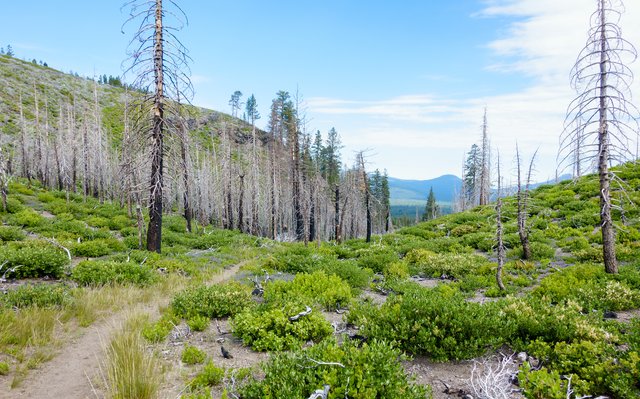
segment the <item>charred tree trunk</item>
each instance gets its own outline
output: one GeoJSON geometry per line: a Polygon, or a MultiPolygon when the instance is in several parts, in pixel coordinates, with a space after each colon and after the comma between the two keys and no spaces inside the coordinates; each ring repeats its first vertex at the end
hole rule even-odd
{"type": "Polygon", "coordinates": [[[340,191],[339,184],[336,184],[334,190],[334,205],[335,209],[334,222],[334,226],[335,232],[334,230],[335,239],[337,243],[341,243],[342,240],[341,231],[340,204],[340,191]]]}
{"type": "Polygon", "coordinates": [[[151,161],[151,179],[149,213],[149,225],[147,233],[147,250],[160,253],[161,252],[163,196],[163,143],[165,124],[164,119],[163,44],[163,23],[162,0],[156,0],[155,15],[154,60],[155,94],[153,108],[152,154],[151,161]]]}

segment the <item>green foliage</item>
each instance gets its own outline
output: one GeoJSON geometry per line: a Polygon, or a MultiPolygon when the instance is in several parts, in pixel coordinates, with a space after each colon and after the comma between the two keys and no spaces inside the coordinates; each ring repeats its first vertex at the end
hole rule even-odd
{"type": "Polygon", "coordinates": [[[3,376],[9,374],[10,370],[10,367],[8,363],[4,362],[0,362],[0,376],[3,376]]]}
{"type": "Polygon", "coordinates": [[[210,360],[189,384],[190,390],[196,390],[202,388],[219,385],[221,383],[225,373],[224,369],[220,368],[216,366],[210,360]]]}
{"type": "Polygon", "coordinates": [[[406,374],[400,362],[395,359],[403,359],[402,353],[387,343],[376,341],[366,343],[360,348],[348,340],[339,346],[334,339],[328,339],[316,345],[289,353],[283,353],[272,356],[264,366],[265,375],[263,379],[255,379],[241,388],[241,396],[247,399],[308,398],[316,389],[322,389],[323,384],[331,385],[329,398],[340,398],[344,397],[368,399],[384,398],[405,399],[423,399],[430,396],[430,389],[415,385],[406,374]],[[336,364],[319,365],[309,359],[336,364]]]}
{"type": "Polygon", "coordinates": [[[203,331],[208,327],[210,323],[210,319],[207,317],[199,315],[195,315],[186,321],[191,330],[196,331],[203,331]]]}
{"type": "Polygon", "coordinates": [[[23,231],[19,228],[11,226],[0,226],[0,242],[5,241],[19,241],[23,240],[26,236],[23,231]]]}
{"type": "Polygon", "coordinates": [[[443,275],[459,278],[469,274],[476,273],[479,268],[489,264],[486,258],[480,255],[468,254],[434,253],[433,251],[417,249],[410,252],[406,255],[405,259],[409,266],[412,274],[419,274],[430,277],[439,277],[443,275]]]}
{"type": "Polygon", "coordinates": [[[17,267],[16,271],[7,275],[19,278],[30,277],[42,277],[47,276],[55,278],[59,278],[62,274],[63,268],[69,261],[67,255],[60,249],[45,241],[33,240],[18,242],[10,242],[0,248],[0,264],[7,262],[5,266],[9,268],[17,267]]]}
{"type": "Polygon", "coordinates": [[[309,271],[314,271],[318,270],[322,271],[327,275],[336,275],[346,282],[354,289],[361,289],[367,286],[373,274],[372,270],[367,268],[362,269],[352,260],[339,260],[326,257],[323,262],[313,268],[309,271]]]}
{"type": "Polygon", "coordinates": [[[371,339],[396,342],[397,347],[412,354],[423,354],[439,361],[467,359],[483,354],[486,350],[499,346],[504,342],[503,324],[498,315],[498,307],[494,304],[483,305],[466,301],[463,296],[454,290],[448,293],[408,286],[403,295],[392,296],[379,308],[369,304],[361,304],[352,309],[348,316],[349,321],[361,327],[361,333],[371,339]]]}
{"type": "Polygon", "coordinates": [[[72,271],[71,279],[81,285],[86,286],[98,286],[112,284],[131,284],[141,286],[149,285],[153,283],[157,280],[157,276],[151,268],[146,265],[141,265],[128,262],[121,262],[90,260],[80,262],[72,271]]]}
{"type": "Polygon", "coordinates": [[[12,215],[7,218],[7,222],[11,225],[25,227],[30,228],[39,226],[45,223],[46,219],[37,212],[29,208],[26,208],[12,215]]]}
{"type": "Polygon", "coordinates": [[[70,289],[66,285],[60,284],[30,284],[23,285],[15,289],[8,290],[5,295],[0,295],[0,307],[13,308],[23,308],[31,306],[37,306],[42,308],[49,307],[62,306],[70,301],[70,289]]]}
{"type": "Polygon", "coordinates": [[[199,364],[204,362],[206,358],[206,353],[198,348],[189,344],[185,344],[182,352],[181,359],[182,362],[189,365],[199,364]]]}
{"type": "Polygon", "coordinates": [[[269,283],[265,286],[264,297],[267,302],[278,303],[286,303],[292,300],[298,303],[302,303],[310,305],[315,304],[321,305],[325,310],[334,310],[340,307],[345,307],[351,301],[352,295],[350,286],[338,277],[334,275],[327,276],[323,271],[318,271],[311,274],[301,273],[297,274],[293,280],[288,282],[284,281],[276,281],[269,283]]]}
{"type": "Polygon", "coordinates": [[[367,268],[372,270],[377,273],[382,273],[388,265],[398,261],[399,259],[397,254],[391,249],[384,247],[377,247],[371,246],[370,248],[362,249],[356,251],[358,265],[362,268],[367,268]]]}
{"type": "Polygon", "coordinates": [[[623,398],[639,397],[640,391],[637,382],[640,377],[640,355],[635,351],[618,350],[614,345],[604,342],[595,342],[582,340],[571,343],[561,342],[550,344],[539,341],[532,342],[528,347],[528,353],[541,360],[546,367],[538,371],[523,370],[526,382],[523,386],[528,397],[556,397],[548,395],[560,386],[566,386],[566,381],[561,381],[559,376],[571,376],[571,383],[576,395],[604,395],[623,398]]]}
{"type": "MultiPolygon", "coordinates": [[[[555,257],[555,249],[549,245],[543,243],[537,242],[530,242],[531,254],[531,259],[535,260],[552,259],[555,257]]],[[[516,258],[522,258],[523,254],[523,250],[521,246],[518,246],[512,250],[508,251],[508,256],[516,258]]]]}
{"type": "Polygon", "coordinates": [[[252,303],[250,291],[247,287],[235,282],[207,286],[202,286],[188,289],[178,294],[174,297],[171,305],[173,310],[178,316],[189,319],[198,315],[210,318],[216,318],[232,316],[240,312],[246,308],[252,303]]]}
{"type": "Polygon", "coordinates": [[[627,278],[637,285],[638,279],[638,274],[633,268],[623,267],[620,276],[611,276],[606,274],[600,265],[583,264],[571,266],[544,278],[533,292],[534,296],[546,298],[557,303],[564,303],[572,301],[580,305],[584,310],[589,311],[594,309],[618,311],[640,307],[640,292],[637,287],[630,286],[625,282],[627,278]]]}
{"type": "Polygon", "coordinates": [[[105,239],[99,239],[74,243],[70,250],[75,256],[84,257],[98,257],[107,255],[115,251],[121,251],[125,250],[124,244],[120,241],[114,238],[109,238],[105,239]]]}
{"type": "Polygon", "coordinates": [[[142,330],[142,336],[150,342],[154,343],[158,343],[164,341],[168,335],[173,329],[180,321],[178,317],[171,311],[168,311],[163,313],[160,319],[154,323],[149,323],[144,326],[142,330]]]}
{"type": "Polygon", "coordinates": [[[310,341],[318,342],[332,333],[334,328],[316,311],[308,315],[300,317],[297,321],[290,321],[289,318],[305,310],[303,305],[296,305],[292,303],[286,303],[282,305],[272,308],[266,305],[261,306],[251,311],[246,311],[235,316],[232,321],[233,333],[236,337],[242,339],[243,343],[258,351],[280,351],[300,348],[305,342],[310,341]]]}

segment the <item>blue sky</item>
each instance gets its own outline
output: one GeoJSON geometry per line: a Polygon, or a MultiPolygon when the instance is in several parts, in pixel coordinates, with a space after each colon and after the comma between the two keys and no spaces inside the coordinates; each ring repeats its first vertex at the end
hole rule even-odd
{"type": "MultiPolygon", "coordinates": [[[[387,1],[326,0],[322,1],[279,0],[207,1],[183,0],[178,2],[189,18],[189,25],[177,34],[190,52],[195,104],[227,112],[230,94],[238,89],[248,96],[255,93],[263,117],[258,124],[266,125],[269,105],[278,90],[298,91],[304,101],[309,130],[326,132],[334,125],[344,141],[343,160],[351,164],[354,151],[368,149],[370,168],[386,168],[393,177],[419,179],[450,173],[459,175],[464,154],[479,137],[483,108],[488,107],[489,131],[494,149],[500,151],[503,167],[510,174],[516,140],[526,157],[539,147],[538,181],[555,175],[555,159],[565,111],[572,97],[568,75],[573,62],[585,41],[589,16],[597,2],[585,0],[421,0],[387,1]]],[[[83,75],[120,74],[134,26],[120,28],[128,15],[120,1],[26,1],[3,4],[3,23],[0,27],[0,46],[12,45],[18,58],[45,60],[50,66],[65,71],[73,70],[83,75]]],[[[640,4],[627,0],[627,12],[621,22],[625,36],[640,48],[640,28],[636,21],[640,20],[640,4]]],[[[638,76],[640,62],[632,66],[638,76]]]]}

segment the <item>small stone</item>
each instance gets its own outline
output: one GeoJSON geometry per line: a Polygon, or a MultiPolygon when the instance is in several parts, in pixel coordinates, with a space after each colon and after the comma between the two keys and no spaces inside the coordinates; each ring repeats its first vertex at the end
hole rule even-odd
{"type": "Polygon", "coordinates": [[[528,360],[528,356],[526,352],[519,352],[517,355],[517,359],[522,363],[523,363],[528,360]]]}

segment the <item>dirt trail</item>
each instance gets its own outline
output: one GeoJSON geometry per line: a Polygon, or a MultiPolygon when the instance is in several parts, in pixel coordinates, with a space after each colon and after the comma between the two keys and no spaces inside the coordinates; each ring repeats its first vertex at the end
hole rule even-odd
{"type": "MultiPolygon", "coordinates": [[[[26,398],[35,399],[45,398],[58,399],[89,399],[104,398],[102,390],[94,386],[96,381],[101,381],[101,364],[103,357],[105,343],[109,342],[113,334],[118,330],[131,314],[137,311],[142,311],[156,317],[162,300],[157,301],[132,307],[117,313],[85,329],[80,336],[75,337],[62,348],[57,356],[37,369],[31,371],[18,388],[12,389],[7,385],[11,383],[7,381],[6,386],[0,386],[0,399],[26,398]]],[[[218,283],[232,278],[245,262],[241,262],[215,275],[209,283],[218,283]]]]}

